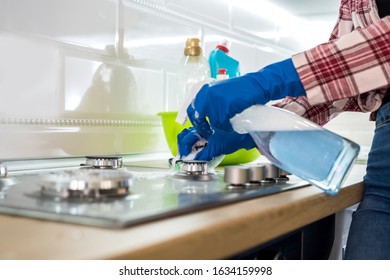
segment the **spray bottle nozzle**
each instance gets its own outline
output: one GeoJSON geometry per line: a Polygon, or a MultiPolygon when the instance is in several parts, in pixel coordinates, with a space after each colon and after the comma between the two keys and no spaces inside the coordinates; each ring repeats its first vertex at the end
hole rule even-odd
{"type": "Polygon", "coordinates": [[[227,74],[227,70],[224,68],[220,68],[218,71],[220,75],[226,75],[227,74]]]}

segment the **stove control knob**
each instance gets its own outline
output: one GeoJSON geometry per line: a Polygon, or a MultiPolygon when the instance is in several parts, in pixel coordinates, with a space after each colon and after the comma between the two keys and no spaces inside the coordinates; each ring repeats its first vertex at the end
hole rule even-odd
{"type": "Polygon", "coordinates": [[[278,178],[280,175],[280,169],[276,166],[272,164],[266,164],[265,167],[265,177],[268,178],[278,178]]]}
{"type": "Polygon", "coordinates": [[[280,177],[284,177],[288,175],[290,175],[292,174],[284,170],[280,169],[279,176],[280,177]]]}
{"type": "Polygon", "coordinates": [[[252,183],[258,183],[266,178],[266,169],[264,165],[252,165],[254,166],[249,166],[249,182],[252,183]]]}
{"type": "Polygon", "coordinates": [[[249,181],[250,175],[250,171],[249,167],[241,166],[226,166],[224,169],[224,182],[231,185],[236,186],[244,185],[248,183],[249,181]]]}
{"type": "Polygon", "coordinates": [[[208,172],[208,166],[207,161],[193,160],[186,160],[182,162],[182,171],[188,174],[207,174],[208,172]]]}

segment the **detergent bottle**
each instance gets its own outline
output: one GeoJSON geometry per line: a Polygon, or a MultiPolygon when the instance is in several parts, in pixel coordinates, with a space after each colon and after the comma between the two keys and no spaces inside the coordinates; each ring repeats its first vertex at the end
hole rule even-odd
{"type": "Polygon", "coordinates": [[[229,55],[230,42],[224,39],[217,45],[215,49],[210,52],[209,56],[209,60],[211,75],[212,78],[217,78],[218,73],[219,69],[226,69],[226,74],[231,78],[235,77],[240,76],[240,66],[238,61],[230,56],[229,55]]]}

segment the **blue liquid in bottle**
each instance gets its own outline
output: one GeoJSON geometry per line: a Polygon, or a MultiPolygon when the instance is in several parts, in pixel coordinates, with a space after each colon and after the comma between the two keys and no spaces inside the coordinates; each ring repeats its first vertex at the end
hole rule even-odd
{"type": "Polygon", "coordinates": [[[359,151],[359,145],[349,140],[323,128],[293,113],[278,108],[267,106],[254,106],[233,117],[231,121],[234,129],[240,133],[247,133],[249,132],[262,154],[271,162],[280,168],[308,181],[328,193],[333,195],[337,193],[354,163],[359,151]]]}
{"type": "Polygon", "coordinates": [[[288,171],[297,176],[310,182],[331,194],[336,194],[346,175],[354,162],[354,158],[357,156],[356,149],[356,144],[350,141],[328,131],[322,130],[303,130],[301,131],[274,131],[270,132],[256,131],[250,132],[250,134],[263,154],[273,163],[284,170],[288,171]]]}

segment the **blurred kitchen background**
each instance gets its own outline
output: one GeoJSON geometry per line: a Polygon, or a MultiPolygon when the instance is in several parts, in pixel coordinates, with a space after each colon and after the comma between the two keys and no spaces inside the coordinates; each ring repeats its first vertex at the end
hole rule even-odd
{"type": "MultiPolygon", "coordinates": [[[[21,0],[0,0],[0,154],[2,159],[17,158],[74,156],[90,154],[116,154],[169,152],[157,112],[170,111],[177,92],[176,76],[186,39],[192,37],[200,37],[205,57],[223,37],[232,42],[230,55],[240,62],[241,74],[253,71],[326,41],[336,21],[340,0],[273,0],[266,1],[232,0],[21,0]]],[[[368,114],[346,113],[336,118],[327,127],[361,144],[363,160],[371,143],[374,123],[368,121],[368,114]]]]}

